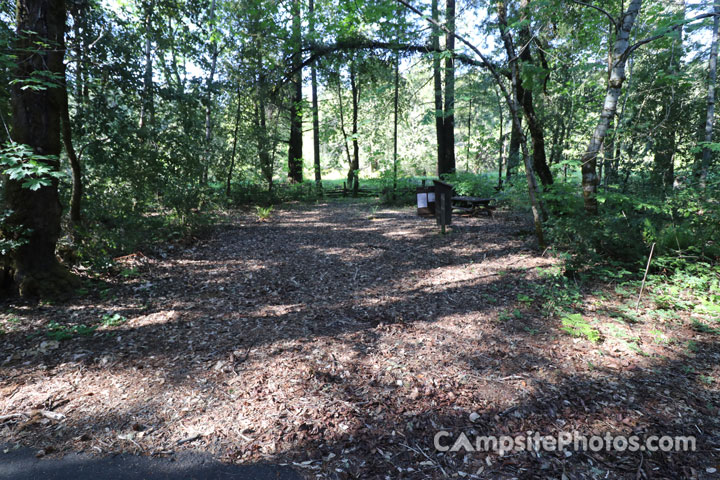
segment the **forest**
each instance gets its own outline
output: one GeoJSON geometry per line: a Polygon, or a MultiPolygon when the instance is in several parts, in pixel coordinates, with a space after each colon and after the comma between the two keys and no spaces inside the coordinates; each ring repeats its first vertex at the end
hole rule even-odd
{"type": "Polygon", "coordinates": [[[268,464],[304,478],[712,478],[719,467],[720,337],[720,128],[715,121],[720,1],[704,0],[2,0],[0,12],[0,447],[30,448],[36,457],[79,451],[100,455],[119,453],[165,458],[180,451],[200,452],[232,466],[268,464]],[[445,452],[432,442],[437,431],[511,436],[522,432],[686,436],[698,441],[692,451],[601,451],[445,452]],[[456,208],[448,233],[417,213],[418,191],[438,179],[452,185],[454,198],[482,200],[485,209],[456,208]]]}

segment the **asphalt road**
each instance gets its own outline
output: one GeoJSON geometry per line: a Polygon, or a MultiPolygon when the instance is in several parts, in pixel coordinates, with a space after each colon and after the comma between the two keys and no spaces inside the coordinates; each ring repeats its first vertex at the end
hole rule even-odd
{"type": "Polygon", "coordinates": [[[70,454],[58,459],[36,458],[35,451],[23,448],[15,449],[6,445],[0,447],[0,479],[7,480],[181,480],[302,480],[300,476],[290,468],[285,466],[257,464],[253,465],[232,465],[220,463],[209,456],[201,453],[181,452],[167,458],[156,458],[128,455],[119,455],[107,457],[98,457],[82,453],[78,454],[70,454]],[[5,449],[9,449],[8,453],[3,453],[5,449]]]}

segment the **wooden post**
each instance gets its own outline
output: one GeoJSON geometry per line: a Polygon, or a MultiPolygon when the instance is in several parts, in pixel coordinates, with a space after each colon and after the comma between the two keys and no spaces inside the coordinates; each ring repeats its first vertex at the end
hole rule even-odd
{"type": "Polygon", "coordinates": [[[444,236],[446,233],[445,215],[446,203],[446,195],[441,195],[440,200],[440,214],[441,232],[444,236]]]}

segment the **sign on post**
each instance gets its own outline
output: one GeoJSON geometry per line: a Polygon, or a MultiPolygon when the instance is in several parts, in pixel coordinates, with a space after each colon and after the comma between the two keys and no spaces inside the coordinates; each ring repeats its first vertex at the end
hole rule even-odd
{"type": "Polygon", "coordinates": [[[417,203],[417,214],[420,216],[431,216],[435,214],[435,199],[434,186],[427,187],[423,184],[421,187],[417,187],[416,191],[417,203]]]}
{"type": "Polygon", "coordinates": [[[435,213],[437,224],[441,227],[441,231],[444,235],[446,226],[452,224],[452,203],[453,189],[452,185],[446,183],[438,180],[433,180],[434,184],[436,204],[435,213]]]}

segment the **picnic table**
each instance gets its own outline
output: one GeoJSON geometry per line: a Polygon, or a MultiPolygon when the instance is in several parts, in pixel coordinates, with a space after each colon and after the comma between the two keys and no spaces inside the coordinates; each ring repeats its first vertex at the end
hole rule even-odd
{"type": "Polygon", "coordinates": [[[456,211],[472,215],[482,212],[486,213],[492,217],[493,211],[497,208],[489,203],[494,199],[490,198],[485,198],[469,196],[452,196],[453,211],[456,211]]]}

